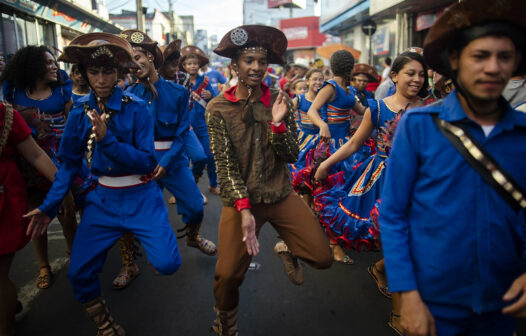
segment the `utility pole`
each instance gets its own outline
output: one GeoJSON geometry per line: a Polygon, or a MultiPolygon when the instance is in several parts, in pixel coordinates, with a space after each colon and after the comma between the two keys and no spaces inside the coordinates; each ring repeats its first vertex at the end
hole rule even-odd
{"type": "Polygon", "coordinates": [[[170,27],[170,31],[169,38],[167,42],[170,43],[171,41],[176,39],[175,25],[174,14],[172,4],[173,6],[173,2],[172,0],[168,0],[169,8],[169,13],[170,27]]]}
{"type": "Polygon", "coordinates": [[[144,22],[143,3],[143,1],[141,0],[136,0],[136,11],[137,29],[140,31],[145,31],[144,22]]]}

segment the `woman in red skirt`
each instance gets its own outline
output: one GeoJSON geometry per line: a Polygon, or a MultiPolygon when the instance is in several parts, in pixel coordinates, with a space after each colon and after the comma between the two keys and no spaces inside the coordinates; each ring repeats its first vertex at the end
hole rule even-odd
{"type": "Polygon", "coordinates": [[[20,154],[44,176],[51,181],[56,171],[56,167],[47,155],[36,143],[31,136],[31,131],[21,116],[9,106],[0,103],[0,299],[0,335],[14,335],[14,319],[16,307],[16,291],[14,285],[8,277],[10,267],[16,251],[24,247],[32,237],[26,232],[29,221],[21,216],[27,211],[27,197],[25,183],[15,161],[15,155],[20,154]]]}

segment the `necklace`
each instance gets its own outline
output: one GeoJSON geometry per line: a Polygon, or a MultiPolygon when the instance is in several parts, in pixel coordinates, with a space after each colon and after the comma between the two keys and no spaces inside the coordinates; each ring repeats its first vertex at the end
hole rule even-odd
{"type": "Polygon", "coordinates": [[[32,96],[28,89],[26,87],[25,92],[27,97],[33,100],[41,101],[49,98],[52,94],[52,91],[49,87],[49,94],[45,97],[39,98],[41,97],[36,98],[32,96]]]}

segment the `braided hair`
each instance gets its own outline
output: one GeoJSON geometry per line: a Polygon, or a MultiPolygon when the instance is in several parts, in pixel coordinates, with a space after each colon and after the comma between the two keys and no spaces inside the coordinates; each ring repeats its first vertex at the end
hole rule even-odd
{"type": "Polygon", "coordinates": [[[355,61],[353,55],[349,51],[345,50],[338,50],[331,55],[330,61],[331,71],[333,72],[334,76],[338,76],[344,78],[344,83],[346,88],[350,86],[351,80],[351,76],[354,66],[355,61]]]}

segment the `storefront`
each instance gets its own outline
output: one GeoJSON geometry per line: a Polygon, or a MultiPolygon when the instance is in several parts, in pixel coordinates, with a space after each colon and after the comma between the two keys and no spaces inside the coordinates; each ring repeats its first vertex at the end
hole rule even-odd
{"type": "Polygon", "coordinates": [[[52,7],[48,7],[47,1],[41,3],[29,0],[0,0],[0,47],[0,54],[8,56],[15,53],[18,49],[27,45],[45,45],[58,53],[74,38],[80,34],[99,31],[118,33],[121,28],[93,14],[86,10],[66,1],[54,1],[52,7]]]}
{"type": "Polygon", "coordinates": [[[319,17],[314,16],[305,17],[280,20],[280,28],[287,38],[288,42],[287,53],[287,63],[293,63],[295,58],[303,58],[310,62],[316,58],[315,51],[316,48],[322,46],[327,38],[325,34],[320,33],[319,28],[319,17]]]}

